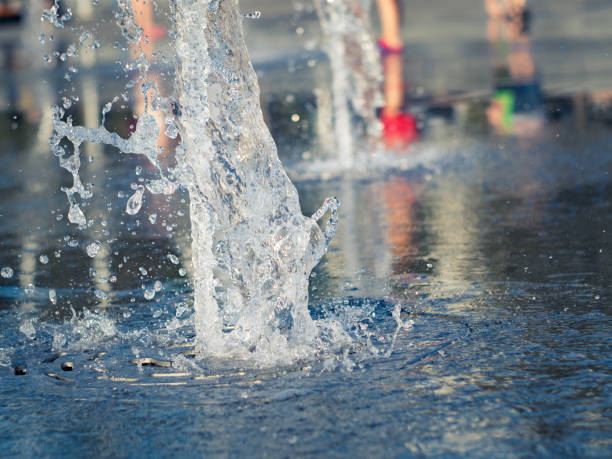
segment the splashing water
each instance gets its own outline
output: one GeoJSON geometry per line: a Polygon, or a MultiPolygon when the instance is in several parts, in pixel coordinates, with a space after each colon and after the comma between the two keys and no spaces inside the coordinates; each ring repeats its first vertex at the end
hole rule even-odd
{"type": "Polygon", "coordinates": [[[0,275],[4,278],[12,278],[13,274],[14,273],[12,268],[8,267],[2,267],[0,270],[0,275]]]}
{"type": "Polygon", "coordinates": [[[176,4],[177,54],[181,64],[178,76],[179,101],[183,112],[181,119],[185,156],[191,175],[188,184],[190,194],[194,268],[196,273],[196,326],[204,348],[213,354],[245,349],[267,355],[285,348],[292,352],[303,353],[302,346],[311,346],[317,333],[307,309],[307,286],[309,273],[325,251],[335,231],[337,201],[329,198],[312,219],[301,215],[297,192],[282,168],[274,143],[264,123],[259,104],[259,88],[246,50],[236,1],[216,2],[178,0],[176,4]],[[315,222],[328,208],[333,212],[324,234],[315,222]],[[202,27],[200,11],[206,11],[206,27],[202,27]],[[203,94],[200,88],[204,82],[207,89],[203,94]]]}
{"type": "Polygon", "coordinates": [[[332,81],[332,93],[334,113],[333,126],[338,158],[345,168],[350,168],[353,164],[354,149],[353,144],[355,125],[362,124],[364,133],[378,136],[380,129],[375,110],[382,105],[382,95],[380,89],[382,72],[377,51],[370,32],[369,16],[371,0],[315,0],[315,5],[320,21],[324,39],[323,46],[329,58],[332,81]]]}
{"type": "MultiPolygon", "coordinates": [[[[336,229],[338,201],[330,197],[311,218],[302,215],[296,190],[283,169],[273,140],[264,122],[259,103],[259,88],[244,42],[241,22],[246,18],[239,11],[237,0],[176,0],[170,4],[175,29],[172,45],[176,54],[176,77],[177,111],[153,89],[153,109],[164,112],[167,125],[172,127],[172,136],[181,139],[176,151],[177,168],[163,169],[158,159],[162,151],[155,143],[160,128],[148,108],[140,117],[135,131],[128,140],[106,130],[104,115],[110,110],[112,102],[104,107],[101,127],[73,126],[63,107],[53,106],[55,133],[50,144],[61,165],[73,175],[73,186],[65,189],[70,207],[68,219],[83,229],[88,222],[76,199],[91,198],[91,191],[82,184],[79,175],[81,145],[86,141],[113,145],[124,153],[145,155],[159,171],[159,178],[133,187],[134,192],[127,202],[126,213],[133,215],[140,211],[146,190],[154,194],[172,194],[180,185],[189,191],[194,281],[194,300],[197,346],[201,355],[244,358],[266,364],[288,362],[315,355],[322,350],[320,333],[308,310],[308,280],[310,272],[326,251],[336,229]],[[327,212],[331,215],[323,232],[317,223],[327,212]]],[[[118,0],[117,22],[128,41],[137,45],[144,31],[135,24],[130,1],[118,0]]],[[[160,288],[146,289],[145,296],[151,299],[160,288]]],[[[141,84],[150,87],[145,74],[141,84]]],[[[57,26],[58,19],[48,19],[57,26]]]]}

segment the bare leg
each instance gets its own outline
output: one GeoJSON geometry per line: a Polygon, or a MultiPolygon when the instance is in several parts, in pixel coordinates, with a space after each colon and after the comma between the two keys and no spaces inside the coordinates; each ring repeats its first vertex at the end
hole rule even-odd
{"type": "Polygon", "coordinates": [[[399,10],[397,0],[377,0],[378,7],[382,31],[380,40],[384,45],[397,50],[401,50],[403,44],[400,31],[400,21],[399,10]]]}
{"type": "Polygon", "coordinates": [[[377,0],[382,32],[378,43],[381,49],[384,78],[384,97],[385,105],[382,111],[381,120],[383,124],[383,133],[385,144],[390,148],[401,147],[415,140],[417,136],[416,121],[410,113],[402,113],[401,111],[404,99],[403,62],[402,58],[403,44],[401,37],[401,28],[399,10],[397,0],[377,0]]]}
{"type": "Polygon", "coordinates": [[[385,105],[383,109],[383,114],[386,116],[394,116],[398,114],[403,103],[404,93],[402,73],[402,59],[401,54],[388,54],[383,57],[384,87],[384,91],[385,105]]]}
{"type": "MultiPolygon", "coordinates": [[[[150,62],[153,58],[153,54],[155,50],[155,42],[166,34],[162,26],[155,23],[154,10],[152,0],[131,0],[134,16],[135,23],[142,28],[144,32],[139,44],[139,47],[150,62]]],[[[158,147],[162,147],[165,154],[170,141],[165,135],[165,121],[163,111],[151,111],[156,120],[160,131],[157,143],[158,147]]],[[[145,98],[139,87],[137,87],[135,97],[136,102],[134,109],[136,114],[140,114],[144,112],[145,108],[145,98]]],[[[147,76],[149,80],[155,82],[159,88],[161,81],[160,76],[151,71],[147,76]]],[[[132,51],[133,56],[138,58],[139,49],[133,46],[132,51]]],[[[154,91],[150,91],[145,95],[150,102],[154,95],[154,91]]]]}

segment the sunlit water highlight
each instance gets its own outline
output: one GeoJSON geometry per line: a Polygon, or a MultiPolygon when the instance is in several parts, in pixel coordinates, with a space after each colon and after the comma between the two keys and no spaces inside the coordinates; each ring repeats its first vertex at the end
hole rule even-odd
{"type": "MultiPolygon", "coordinates": [[[[326,251],[336,230],[338,201],[329,197],[311,218],[302,215],[296,190],[280,163],[274,142],[264,122],[259,103],[259,88],[244,42],[241,22],[246,18],[239,10],[237,0],[179,0],[171,4],[172,25],[171,48],[174,54],[176,101],[161,96],[156,83],[146,77],[150,65],[142,50],[132,66],[141,70],[140,84],[147,109],[139,118],[135,132],[127,139],[105,129],[105,117],[118,97],[104,107],[101,127],[74,126],[67,105],[53,107],[54,134],[50,144],[62,167],[73,175],[73,185],[65,190],[69,204],[68,220],[84,230],[89,223],[78,201],[92,198],[91,188],[83,184],[79,175],[82,145],[87,142],[110,144],[123,153],[144,155],[159,172],[158,178],[132,184],[133,193],[127,202],[125,212],[136,216],[149,193],[169,195],[181,187],[189,191],[191,228],[196,342],[200,355],[246,359],[264,364],[287,363],[343,349],[352,342],[344,327],[332,319],[313,321],[308,310],[308,279],[311,271],[326,251]],[[167,125],[166,136],[180,139],[175,152],[176,166],[162,165],[163,148],[157,146],[159,113],[167,125]],[[323,231],[317,224],[327,213],[329,218],[323,231]]],[[[361,24],[346,9],[331,11],[325,5],[322,20],[328,32],[340,23],[341,35],[334,34],[330,43],[341,43],[341,49],[329,48],[335,81],[343,81],[346,75],[339,71],[348,65],[349,48],[364,51],[351,66],[353,71],[348,86],[335,89],[345,99],[336,105],[336,123],[343,167],[350,165],[352,153],[348,94],[353,91],[352,109],[366,125],[376,124],[374,109],[377,82],[374,49],[366,29],[356,33],[361,24]],[[350,43],[349,36],[361,36],[361,43],[350,43]]],[[[135,22],[130,2],[120,0],[116,15],[117,23],[128,42],[136,47],[144,32],[135,22]]],[[[43,16],[58,28],[71,18],[60,17],[55,5],[43,16]]],[[[146,289],[144,298],[153,299],[156,289],[146,289]]],[[[104,299],[104,293],[99,290],[98,299],[104,299]]]]}

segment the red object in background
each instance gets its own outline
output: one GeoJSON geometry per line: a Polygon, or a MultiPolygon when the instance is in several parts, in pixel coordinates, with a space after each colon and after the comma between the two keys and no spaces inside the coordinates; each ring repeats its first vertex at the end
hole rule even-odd
{"type": "Polygon", "coordinates": [[[167,37],[167,32],[165,27],[159,24],[154,24],[149,27],[144,29],[143,35],[147,37],[152,40],[157,40],[167,37]]]}
{"type": "Polygon", "coordinates": [[[403,52],[403,45],[392,45],[388,43],[381,38],[379,39],[378,39],[377,43],[382,55],[389,54],[402,54],[403,52]]]}
{"type": "Polygon", "coordinates": [[[392,115],[382,115],[381,120],[383,124],[383,136],[386,144],[389,146],[395,147],[409,144],[416,140],[418,136],[417,122],[414,116],[408,113],[399,113],[392,115]]]}

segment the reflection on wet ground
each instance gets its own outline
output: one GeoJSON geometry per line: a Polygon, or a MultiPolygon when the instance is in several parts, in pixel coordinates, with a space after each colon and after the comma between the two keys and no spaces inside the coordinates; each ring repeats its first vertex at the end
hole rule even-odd
{"type": "MultiPolygon", "coordinates": [[[[87,206],[95,224],[81,233],[66,222],[66,201],[60,189],[69,179],[45,145],[50,129],[46,106],[56,98],[55,91],[4,71],[2,78],[13,83],[15,99],[0,115],[1,149],[0,267],[11,267],[13,274],[0,277],[0,444],[5,455],[61,455],[83,450],[93,455],[149,455],[169,451],[192,454],[347,455],[356,450],[363,456],[607,456],[610,451],[610,366],[612,170],[609,92],[599,86],[601,72],[591,71],[579,90],[567,83],[576,65],[557,80],[546,59],[538,59],[538,21],[545,27],[557,11],[570,7],[533,5],[532,43],[521,33],[512,38],[519,55],[497,54],[467,53],[466,59],[489,73],[479,94],[466,82],[462,91],[434,91],[441,80],[418,79],[415,29],[406,29],[403,69],[413,88],[406,91],[402,108],[414,117],[419,136],[386,153],[378,144],[358,152],[361,158],[377,156],[379,168],[321,178],[332,153],[324,148],[330,134],[326,63],[315,48],[293,53],[291,64],[269,57],[267,45],[255,49],[263,88],[262,105],[283,159],[296,180],[305,214],[312,213],[325,196],[336,195],[342,203],[340,228],[331,249],[311,277],[311,314],[316,318],[335,313],[355,316],[372,335],[368,345],[380,354],[365,359],[349,354],[341,366],[322,361],[301,363],[293,367],[258,370],[236,362],[195,363],[190,357],[193,329],[190,322],[190,261],[186,195],[147,201],[140,214],[130,217],[124,211],[137,168],[143,181],[149,172],[144,164],[109,149],[90,149],[83,172],[99,191],[87,206]],[[512,61],[532,62],[534,73],[512,80],[512,61]],[[140,358],[155,358],[146,365],[129,363],[140,358]],[[391,312],[400,307],[401,329],[391,312]],[[25,366],[26,376],[14,375],[18,365],[25,366]],[[73,371],[61,370],[64,363],[72,362],[73,371]],[[105,242],[94,254],[96,241],[105,242]]],[[[74,111],[75,119],[98,119],[98,107],[121,91],[124,83],[108,78],[115,71],[104,65],[73,75],[71,83],[83,89],[82,108],[74,111]]],[[[286,14],[295,40],[309,40],[310,13],[290,10],[286,14]]],[[[500,48],[497,38],[486,37],[486,13],[479,2],[480,44],[457,40],[458,49],[500,48]]],[[[128,104],[109,114],[109,126],[126,136],[133,109],[128,104]]],[[[252,23],[253,41],[266,43],[267,36],[257,29],[271,23],[252,23]]],[[[65,70],[47,72],[49,83],[59,86],[65,70]]],[[[596,1],[586,15],[610,13],[596,1]]],[[[608,43],[593,30],[585,39],[608,43]]]]}

